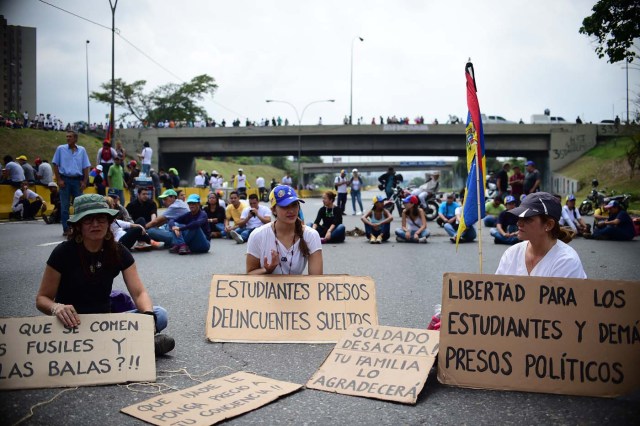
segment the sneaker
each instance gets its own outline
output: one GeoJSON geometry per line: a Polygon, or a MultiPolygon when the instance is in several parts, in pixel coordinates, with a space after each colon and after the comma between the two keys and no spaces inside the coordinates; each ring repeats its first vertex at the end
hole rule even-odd
{"type": "Polygon", "coordinates": [[[189,248],[186,244],[184,244],[180,246],[178,253],[180,255],[186,255],[191,254],[191,252],[189,248]]]}
{"type": "Polygon", "coordinates": [[[456,243],[456,239],[455,237],[451,237],[449,238],[451,243],[456,243]]]}
{"type": "Polygon", "coordinates": [[[158,333],[160,334],[155,334],[154,339],[155,356],[166,354],[175,348],[175,340],[171,337],[167,335],[158,333]]]}
{"type": "Polygon", "coordinates": [[[355,211],[351,214],[354,216],[357,214],[355,211]]]}
{"type": "Polygon", "coordinates": [[[231,238],[237,242],[239,244],[245,243],[241,235],[239,234],[234,230],[233,229],[230,233],[231,238]]]}
{"type": "Polygon", "coordinates": [[[370,243],[372,244],[376,244],[377,242],[377,240],[375,236],[373,235],[371,235],[370,238],[370,243]]]}
{"type": "Polygon", "coordinates": [[[173,245],[169,250],[169,252],[175,254],[179,252],[181,246],[176,244],[177,245],[173,245]]]}
{"type": "Polygon", "coordinates": [[[133,248],[136,250],[147,250],[152,248],[152,245],[142,241],[138,241],[134,246],[133,248]]]}
{"type": "Polygon", "coordinates": [[[381,244],[383,241],[383,237],[381,233],[376,239],[376,243],[379,244],[381,244]]]}
{"type": "Polygon", "coordinates": [[[358,213],[357,211],[357,215],[363,215],[363,211],[359,211],[358,213]]]}
{"type": "Polygon", "coordinates": [[[421,243],[427,243],[427,239],[426,237],[422,237],[418,239],[418,242],[421,243]]]}
{"type": "Polygon", "coordinates": [[[42,215],[42,217],[43,221],[47,224],[51,224],[51,222],[50,218],[46,215],[42,215]]]}
{"type": "Polygon", "coordinates": [[[164,245],[165,244],[154,240],[151,240],[150,244],[153,249],[159,249],[163,247],[164,245]]]}
{"type": "Polygon", "coordinates": [[[406,239],[402,237],[398,236],[396,236],[396,242],[406,242],[406,239]]]}

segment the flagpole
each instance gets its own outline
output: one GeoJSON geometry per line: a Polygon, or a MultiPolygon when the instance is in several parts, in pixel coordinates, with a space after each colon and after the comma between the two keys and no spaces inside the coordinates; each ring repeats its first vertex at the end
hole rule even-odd
{"type": "Polygon", "coordinates": [[[480,191],[480,181],[481,167],[478,167],[481,160],[476,153],[476,186],[477,194],[478,228],[478,243],[479,265],[479,273],[482,274],[483,272],[483,266],[482,243],[482,221],[481,214],[480,191]]]}

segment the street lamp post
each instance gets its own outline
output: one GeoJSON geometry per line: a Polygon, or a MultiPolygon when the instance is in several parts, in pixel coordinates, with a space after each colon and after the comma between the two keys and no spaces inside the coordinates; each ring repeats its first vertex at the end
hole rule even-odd
{"type": "Polygon", "coordinates": [[[109,133],[108,137],[111,142],[114,132],[114,125],[115,103],[115,13],[118,1],[119,0],[109,0],[110,5],[112,13],[112,52],[111,63],[112,67],[111,90],[111,103],[110,108],[109,129],[109,133]]]}
{"type": "Polygon", "coordinates": [[[349,121],[349,125],[352,125],[352,120],[353,88],[353,69],[354,47],[354,43],[358,38],[361,42],[365,40],[361,37],[357,36],[352,40],[351,53],[351,63],[350,84],[350,106],[349,121]]]}
{"type": "Polygon", "coordinates": [[[89,40],[86,40],[85,48],[86,52],[86,73],[87,95],[87,127],[89,127],[91,122],[90,119],[90,101],[89,82],[89,78],[88,57],[88,46],[90,42],[89,40]]]}
{"type": "Polygon", "coordinates": [[[301,171],[301,156],[302,152],[301,137],[301,122],[305,112],[308,107],[312,105],[317,103],[328,102],[335,102],[334,99],[323,100],[319,100],[311,102],[304,107],[301,114],[299,114],[297,108],[291,103],[287,101],[279,100],[267,99],[266,102],[269,103],[283,103],[288,105],[293,108],[297,118],[298,124],[298,177],[300,185],[304,186],[304,180],[301,171]]]}

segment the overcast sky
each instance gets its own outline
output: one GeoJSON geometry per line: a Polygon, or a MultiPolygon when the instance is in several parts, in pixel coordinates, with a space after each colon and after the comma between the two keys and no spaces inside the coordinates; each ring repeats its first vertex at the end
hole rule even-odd
{"type": "MultiPolygon", "coordinates": [[[[483,1],[367,0],[346,1],[268,0],[253,1],[163,0],[119,0],[116,12],[116,27],[125,38],[184,81],[205,73],[214,77],[220,89],[203,103],[211,116],[231,122],[234,118],[257,120],[280,115],[296,122],[294,110],[286,104],[266,104],[265,99],[283,99],[295,105],[300,113],[309,102],[333,98],[336,102],[311,105],[304,114],[303,124],[315,124],[321,115],[325,124],[338,123],[349,113],[351,56],[353,44],[353,115],[370,123],[373,116],[424,116],[425,120],[445,122],[450,114],[466,116],[464,65],[470,56],[475,66],[481,112],[529,122],[532,114],[540,114],[546,108],[572,122],[579,115],[587,122],[626,116],[625,71],[622,64],[612,65],[596,57],[593,42],[577,31],[596,0],[483,1]]],[[[37,27],[38,112],[55,114],[65,121],[86,120],[86,89],[85,40],[89,40],[89,77],[91,91],[111,78],[111,32],[35,0],[4,0],[2,11],[9,24],[37,27]]],[[[178,80],[116,36],[116,77],[126,81],[147,80],[147,89],[178,80]]],[[[51,3],[106,26],[111,26],[111,12],[108,0],[48,0],[51,3]]],[[[92,122],[104,118],[109,106],[91,102],[92,122]]],[[[629,71],[630,94],[640,91],[640,71],[629,71]]]]}

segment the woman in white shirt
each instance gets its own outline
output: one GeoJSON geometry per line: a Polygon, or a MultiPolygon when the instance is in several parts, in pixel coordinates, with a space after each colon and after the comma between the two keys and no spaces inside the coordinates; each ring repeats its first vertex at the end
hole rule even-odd
{"type": "Polygon", "coordinates": [[[249,237],[247,247],[246,270],[248,274],[262,275],[267,274],[283,274],[298,275],[303,274],[308,264],[308,275],[323,275],[323,269],[322,246],[318,232],[311,228],[306,226],[299,217],[300,202],[294,189],[285,185],[279,185],[272,191],[271,204],[273,214],[276,218],[275,222],[269,223],[261,226],[252,232],[249,237]]]}
{"type": "Polygon", "coordinates": [[[557,199],[551,194],[544,192],[537,192],[527,196],[520,206],[507,212],[518,217],[518,238],[523,241],[505,250],[495,274],[502,275],[538,276],[549,277],[572,278],[587,278],[579,257],[573,248],[561,241],[566,231],[562,230],[559,225],[562,209],[557,199]]]}

